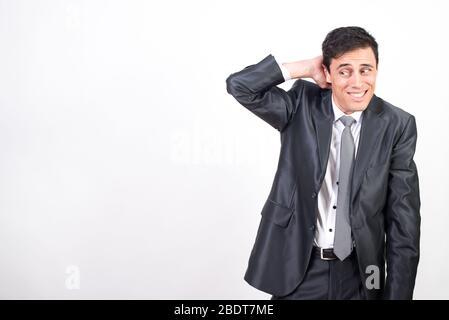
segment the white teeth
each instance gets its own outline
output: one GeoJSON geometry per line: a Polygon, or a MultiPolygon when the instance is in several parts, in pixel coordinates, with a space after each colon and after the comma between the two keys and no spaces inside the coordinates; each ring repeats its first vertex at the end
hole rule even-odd
{"type": "Polygon", "coordinates": [[[362,97],[365,93],[366,92],[362,92],[358,93],[349,93],[350,95],[355,97],[358,98],[362,97]]]}

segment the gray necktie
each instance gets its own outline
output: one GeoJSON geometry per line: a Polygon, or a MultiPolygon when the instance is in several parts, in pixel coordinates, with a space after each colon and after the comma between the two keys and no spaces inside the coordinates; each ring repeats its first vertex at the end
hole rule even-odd
{"type": "Polygon", "coordinates": [[[351,131],[351,126],[355,121],[355,119],[349,116],[343,116],[339,119],[345,126],[341,138],[340,161],[337,204],[336,215],[336,220],[334,244],[334,253],[340,260],[344,260],[351,252],[353,248],[352,245],[351,229],[349,221],[350,189],[352,167],[354,160],[355,150],[355,146],[351,131]]]}

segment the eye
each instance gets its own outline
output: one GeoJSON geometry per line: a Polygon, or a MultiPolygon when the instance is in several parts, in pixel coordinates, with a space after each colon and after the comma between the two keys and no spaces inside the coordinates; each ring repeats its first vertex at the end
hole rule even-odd
{"type": "Polygon", "coordinates": [[[361,70],[361,73],[364,75],[370,74],[369,73],[373,70],[370,68],[365,68],[361,70]]]}
{"type": "Polygon", "coordinates": [[[343,69],[344,70],[340,70],[339,73],[341,76],[345,77],[349,76],[350,73],[349,70],[343,69]]]}

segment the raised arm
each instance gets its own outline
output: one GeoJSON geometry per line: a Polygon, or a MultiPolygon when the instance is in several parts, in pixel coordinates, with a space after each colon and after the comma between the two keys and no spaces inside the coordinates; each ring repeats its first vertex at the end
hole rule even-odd
{"type": "MultiPolygon", "coordinates": [[[[227,92],[233,96],[239,103],[278,130],[281,131],[287,126],[290,120],[300,106],[299,102],[303,91],[304,85],[303,81],[297,80],[288,92],[276,86],[286,80],[284,77],[280,65],[271,54],[256,64],[245,67],[243,70],[232,74],[226,79],[227,88],[227,92]]],[[[323,87],[328,85],[322,82],[324,75],[321,65],[321,56],[310,60],[305,60],[282,64],[288,71],[291,79],[312,78],[323,87]]]]}

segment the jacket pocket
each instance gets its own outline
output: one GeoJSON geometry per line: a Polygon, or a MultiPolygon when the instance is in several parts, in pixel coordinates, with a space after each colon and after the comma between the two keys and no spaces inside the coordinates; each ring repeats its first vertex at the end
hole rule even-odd
{"type": "Polygon", "coordinates": [[[261,213],[264,217],[280,227],[286,228],[288,225],[292,216],[294,209],[284,206],[278,203],[271,200],[272,199],[267,199],[261,213]]]}

